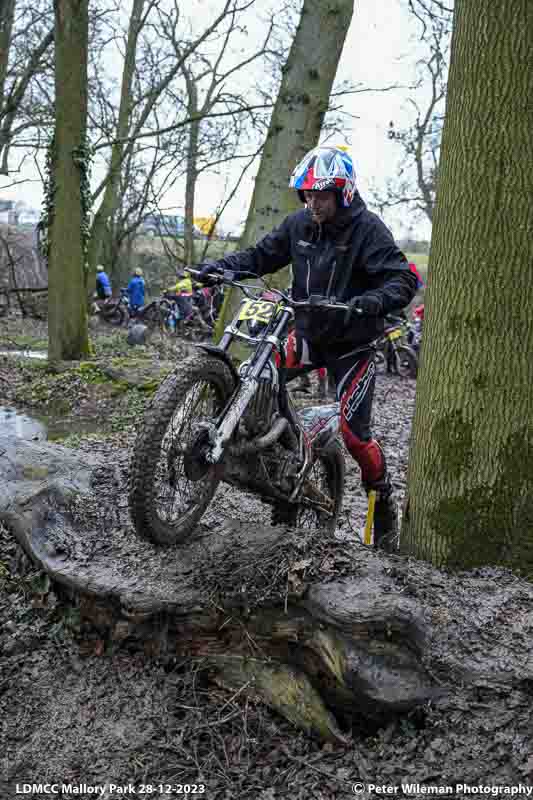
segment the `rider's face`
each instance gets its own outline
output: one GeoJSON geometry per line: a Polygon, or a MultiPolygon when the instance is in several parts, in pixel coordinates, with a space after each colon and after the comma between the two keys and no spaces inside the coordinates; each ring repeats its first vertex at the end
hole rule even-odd
{"type": "Polygon", "coordinates": [[[315,222],[322,224],[331,220],[335,217],[337,210],[337,200],[335,192],[331,191],[321,191],[303,190],[304,198],[315,222]]]}

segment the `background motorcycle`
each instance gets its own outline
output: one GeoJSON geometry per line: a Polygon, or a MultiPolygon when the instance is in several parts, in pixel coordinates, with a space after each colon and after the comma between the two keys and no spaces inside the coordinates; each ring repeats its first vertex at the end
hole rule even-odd
{"type": "Polygon", "coordinates": [[[404,378],[416,378],[418,369],[418,361],[416,351],[408,344],[411,326],[404,317],[397,317],[390,315],[385,318],[386,327],[383,336],[378,340],[376,363],[378,371],[392,373],[404,378]]]}
{"type": "Polygon", "coordinates": [[[121,326],[128,318],[128,308],[129,302],[127,298],[122,295],[124,291],[122,288],[120,297],[111,297],[104,300],[97,298],[96,293],[93,297],[90,310],[92,314],[98,315],[106,322],[114,326],[121,326]]]}

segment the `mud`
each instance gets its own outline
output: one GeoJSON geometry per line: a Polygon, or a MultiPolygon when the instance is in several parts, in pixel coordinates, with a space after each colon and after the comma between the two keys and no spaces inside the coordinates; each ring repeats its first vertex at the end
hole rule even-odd
{"type": "MultiPolygon", "coordinates": [[[[533,586],[505,571],[485,569],[462,575],[449,574],[401,557],[383,559],[383,568],[401,590],[425,606],[428,624],[436,631],[428,667],[443,692],[439,699],[383,728],[360,722],[347,731],[348,746],[321,744],[296,731],[289,723],[253,700],[246,687],[234,694],[214,685],[201,659],[161,659],[124,641],[103,641],[96,630],[83,627],[76,609],[20,553],[11,535],[0,529],[0,785],[1,800],[18,798],[16,784],[53,782],[102,787],[111,783],[154,786],[154,797],[179,797],[177,784],[205,785],[205,798],[248,798],[258,800],[354,797],[353,783],[372,783],[398,787],[394,796],[426,796],[420,788],[402,789],[400,783],[452,787],[454,797],[472,796],[455,785],[463,783],[475,787],[533,785],[533,586]],[[164,791],[164,784],[173,784],[172,792],[164,791]]],[[[385,377],[377,385],[373,429],[384,445],[400,504],[405,485],[408,441],[414,402],[415,384],[385,377]]],[[[98,530],[102,552],[113,529],[130,530],[124,493],[132,429],[121,434],[81,439],[77,450],[106,458],[119,472],[119,483],[101,474],[101,489],[113,503],[115,514],[105,516],[96,505],[78,509],[89,528],[98,530]]],[[[205,535],[231,518],[255,524],[271,512],[234,490],[221,488],[201,531],[205,535]]],[[[348,470],[346,501],[337,536],[354,537],[364,521],[364,502],[355,470],[348,470]]],[[[86,789],[75,795],[84,798],[96,796],[86,789]]],[[[30,797],[49,797],[36,791],[30,797]]],[[[119,797],[108,790],[103,797],[119,797]]]]}

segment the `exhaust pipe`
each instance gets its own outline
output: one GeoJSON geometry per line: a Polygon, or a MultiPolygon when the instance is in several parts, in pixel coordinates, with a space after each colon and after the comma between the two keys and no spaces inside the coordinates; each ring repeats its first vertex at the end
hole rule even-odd
{"type": "Polygon", "coordinates": [[[275,443],[286,429],[288,425],[288,420],[284,417],[279,416],[270,430],[262,436],[257,437],[251,440],[230,448],[230,456],[239,456],[260,450],[263,450],[275,443]]]}

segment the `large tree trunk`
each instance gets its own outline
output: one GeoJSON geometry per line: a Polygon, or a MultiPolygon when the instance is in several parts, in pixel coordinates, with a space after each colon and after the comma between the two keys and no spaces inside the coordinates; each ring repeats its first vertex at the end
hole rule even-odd
{"type": "MultiPolygon", "coordinates": [[[[304,0],[299,24],[283,72],[283,77],[273,112],[257,176],[244,232],[239,246],[243,249],[254,244],[301,205],[296,193],[288,188],[289,178],[294,167],[307,151],[317,144],[338,64],[353,12],[354,0],[330,0],[326,3],[316,0],[304,0]]],[[[240,297],[239,292],[230,292],[224,305],[217,331],[220,336],[224,326],[234,313],[240,297]]],[[[270,281],[281,288],[287,287],[290,280],[289,268],[276,274],[270,281]]]]}
{"type": "Polygon", "coordinates": [[[55,129],[52,170],[54,191],[53,199],[54,207],[50,232],[48,286],[48,327],[50,360],[68,360],[83,357],[89,353],[87,322],[87,299],[85,289],[85,259],[83,229],[82,168],[78,162],[86,141],[87,92],[88,0],[55,0],[55,129]]]}
{"type": "Polygon", "coordinates": [[[108,236],[108,223],[118,207],[120,202],[119,193],[122,163],[126,146],[125,140],[128,134],[130,125],[132,102],[132,86],[134,77],[138,37],[143,24],[142,16],[144,4],[144,0],[134,0],[130,19],[123,72],[122,76],[121,95],[117,127],[115,140],[111,149],[111,157],[104,196],[93,221],[89,254],[89,280],[93,277],[97,265],[110,242],[105,241],[108,236]]]}
{"type": "Polygon", "coordinates": [[[484,564],[504,564],[531,573],[533,569],[533,430],[532,414],[533,346],[530,327],[533,310],[533,143],[529,100],[533,95],[530,0],[479,1],[459,0],[456,4],[446,119],[428,281],[425,339],[410,457],[409,490],[402,538],[404,551],[429,559],[438,565],[465,567],[484,564]]]}

